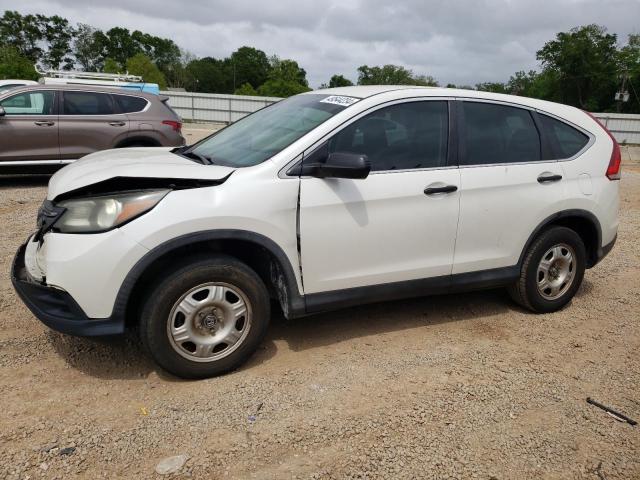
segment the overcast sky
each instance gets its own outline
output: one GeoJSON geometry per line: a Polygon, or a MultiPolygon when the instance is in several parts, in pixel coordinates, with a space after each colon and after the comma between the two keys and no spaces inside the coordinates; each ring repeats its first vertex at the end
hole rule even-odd
{"type": "Polygon", "coordinates": [[[16,9],[23,13],[59,14],[74,23],[83,22],[105,30],[115,26],[122,26],[173,39],[178,45],[198,56],[225,57],[240,46],[247,45],[281,57],[295,59],[306,70],[312,88],[328,81],[332,74],[339,73],[355,81],[357,67],[361,65],[399,64],[411,69],[417,74],[432,75],[441,83],[470,84],[487,81],[505,81],[515,71],[536,68],[535,52],[558,32],[589,23],[603,24],[624,42],[629,33],[640,33],[640,0],[440,0],[396,0],[392,2],[376,0],[112,0],[97,2],[82,0],[0,0],[1,10],[16,9]]]}

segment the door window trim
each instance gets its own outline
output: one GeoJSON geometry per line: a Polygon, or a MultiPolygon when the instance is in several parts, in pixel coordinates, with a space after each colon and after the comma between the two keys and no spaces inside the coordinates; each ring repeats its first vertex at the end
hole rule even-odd
{"type": "Polygon", "coordinates": [[[52,104],[52,108],[53,112],[50,114],[11,114],[7,113],[7,117],[16,118],[24,118],[31,119],[35,117],[42,118],[50,118],[59,116],[58,100],[60,96],[57,90],[52,89],[40,88],[42,89],[37,89],[18,92],[1,99],[0,102],[7,100],[21,94],[44,92],[52,92],[54,96],[52,104]]]}
{"type": "MultiPolygon", "coordinates": [[[[595,135],[581,127],[563,118],[557,116],[551,113],[547,112],[538,109],[534,109],[537,115],[545,115],[553,119],[565,124],[570,127],[575,129],[582,133],[588,137],[588,141],[580,150],[570,157],[555,159],[555,161],[560,162],[566,162],[574,160],[579,157],[591,147],[595,142],[595,135]]],[[[541,126],[543,135],[547,136],[546,135],[545,129],[541,126]]],[[[551,151],[551,142],[547,140],[551,151]]]]}
{"type": "Polygon", "coordinates": [[[540,138],[541,148],[541,155],[552,152],[550,143],[538,117],[539,114],[546,115],[567,125],[577,130],[586,135],[589,139],[583,148],[571,157],[567,158],[553,159],[543,159],[535,161],[493,163],[465,165],[459,163],[459,168],[470,168],[500,166],[523,165],[558,162],[565,162],[573,160],[579,157],[595,143],[595,136],[590,132],[558,116],[534,107],[506,101],[468,97],[455,97],[456,105],[455,112],[457,118],[458,150],[458,159],[464,158],[466,154],[466,146],[463,141],[466,126],[464,116],[462,105],[463,102],[485,103],[521,109],[529,111],[538,132],[540,138]]]}
{"type": "Polygon", "coordinates": [[[111,92],[110,94],[114,103],[116,114],[127,115],[132,115],[146,112],[151,106],[151,102],[146,98],[135,94],[115,92],[111,92]],[[144,100],[146,103],[143,109],[130,112],[123,112],[117,100],[116,96],[123,96],[132,97],[144,100]]]}
{"type": "Polygon", "coordinates": [[[126,116],[126,114],[119,111],[119,106],[117,105],[117,101],[113,98],[112,93],[114,92],[102,92],[90,90],[68,90],[59,90],[60,95],[59,106],[59,113],[60,117],[111,117],[115,115],[121,115],[126,116]],[[64,114],[64,97],[65,93],[89,93],[100,94],[108,96],[110,100],[113,109],[113,113],[107,114],[64,114]]]}
{"type": "Polygon", "coordinates": [[[412,169],[371,171],[369,175],[400,173],[419,171],[441,170],[458,168],[457,161],[457,155],[458,151],[457,146],[452,148],[452,143],[455,143],[453,135],[457,128],[457,122],[453,113],[455,97],[450,96],[434,97],[417,96],[400,99],[391,100],[373,106],[344,121],[311,145],[280,169],[277,176],[284,179],[299,178],[312,178],[307,176],[301,176],[298,174],[288,174],[289,171],[302,162],[304,158],[309,156],[333,136],[339,133],[353,123],[370,114],[383,108],[405,103],[413,103],[427,101],[438,101],[447,103],[448,126],[447,158],[444,165],[435,167],[429,167],[412,169]]]}

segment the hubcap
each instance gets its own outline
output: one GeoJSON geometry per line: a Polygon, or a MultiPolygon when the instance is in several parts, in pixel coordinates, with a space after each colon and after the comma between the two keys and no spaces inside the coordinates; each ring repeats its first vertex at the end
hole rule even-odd
{"type": "Polygon", "coordinates": [[[575,253],[573,248],[568,245],[563,243],[551,247],[542,257],[538,266],[537,273],[537,282],[538,290],[542,297],[548,300],[555,300],[562,296],[572,285],[575,275],[575,253]]]}
{"type": "Polygon", "coordinates": [[[189,360],[199,362],[210,362],[226,357],[239,347],[246,337],[251,326],[251,311],[249,302],[245,294],[237,287],[224,283],[213,282],[200,285],[190,290],[178,299],[172,308],[167,323],[167,333],[171,344],[175,351],[189,360]]]}

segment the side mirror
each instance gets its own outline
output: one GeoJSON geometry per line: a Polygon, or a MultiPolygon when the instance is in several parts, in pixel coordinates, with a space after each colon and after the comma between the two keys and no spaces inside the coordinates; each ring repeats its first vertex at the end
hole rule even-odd
{"type": "Polygon", "coordinates": [[[0,117],[4,117],[6,115],[6,111],[5,111],[4,107],[0,106],[0,117]]]}
{"type": "Polygon", "coordinates": [[[335,152],[328,155],[325,162],[314,162],[307,164],[303,164],[301,174],[321,178],[365,179],[370,172],[370,163],[366,155],[360,154],[335,152]]]}

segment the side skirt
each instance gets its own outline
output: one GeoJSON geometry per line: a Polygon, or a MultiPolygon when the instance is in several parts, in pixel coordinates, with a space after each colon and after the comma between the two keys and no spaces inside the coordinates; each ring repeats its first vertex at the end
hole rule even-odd
{"type": "Polygon", "coordinates": [[[519,266],[515,266],[444,276],[368,286],[305,295],[306,313],[311,314],[359,305],[416,297],[501,287],[506,286],[518,279],[520,271],[519,266]]]}

